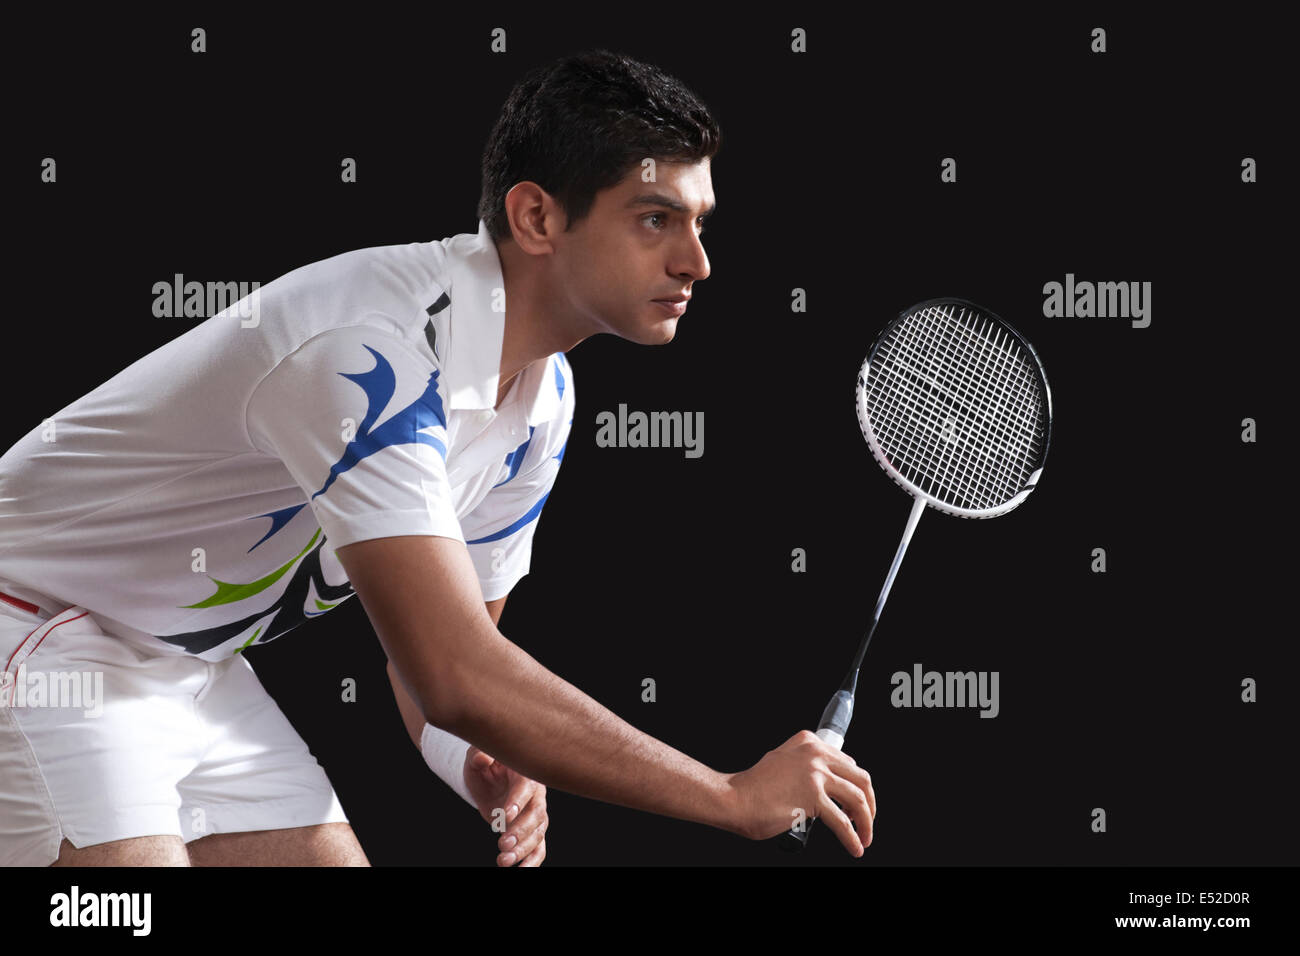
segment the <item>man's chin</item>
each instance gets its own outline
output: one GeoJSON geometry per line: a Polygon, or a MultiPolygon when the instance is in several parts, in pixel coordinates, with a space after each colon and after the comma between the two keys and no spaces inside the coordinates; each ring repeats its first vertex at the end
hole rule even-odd
{"type": "Polygon", "coordinates": [[[659,335],[656,344],[667,344],[672,341],[675,336],[678,320],[672,319],[661,324],[656,331],[659,335]]]}
{"type": "Polygon", "coordinates": [[[678,321],[677,317],[663,318],[648,324],[643,320],[635,325],[627,323],[620,331],[616,326],[609,329],[621,338],[639,345],[659,345],[668,344],[674,339],[678,321]]]}
{"type": "Polygon", "coordinates": [[[620,338],[638,345],[652,346],[669,344],[675,338],[676,325],[675,321],[657,324],[652,327],[629,330],[619,334],[620,338]]]}

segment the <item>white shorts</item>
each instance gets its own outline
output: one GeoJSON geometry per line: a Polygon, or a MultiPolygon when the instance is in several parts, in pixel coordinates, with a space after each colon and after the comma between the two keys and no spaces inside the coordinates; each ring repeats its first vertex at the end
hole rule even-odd
{"type": "Polygon", "coordinates": [[[137,645],[103,632],[86,609],[74,606],[52,616],[0,601],[0,850],[0,866],[46,866],[56,860],[63,837],[76,848],[146,835],[176,835],[187,843],[210,834],[277,829],[348,821],[326,774],[240,654],[213,664],[188,655],[152,654],[137,645]]]}

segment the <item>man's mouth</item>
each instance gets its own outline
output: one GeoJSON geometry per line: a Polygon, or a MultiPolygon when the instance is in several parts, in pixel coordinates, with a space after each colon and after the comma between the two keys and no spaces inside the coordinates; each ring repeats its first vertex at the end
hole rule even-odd
{"type": "Polygon", "coordinates": [[[688,298],[683,296],[670,299],[658,299],[652,300],[663,308],[668,313],[674,315],[681,315],[686,310],[688,298]]]}

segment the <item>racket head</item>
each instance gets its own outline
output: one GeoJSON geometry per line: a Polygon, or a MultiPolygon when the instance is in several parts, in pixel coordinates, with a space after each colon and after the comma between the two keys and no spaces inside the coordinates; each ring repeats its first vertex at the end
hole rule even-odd
{"type": "Polygon", "coordinates": [[[1039,354],[1021,334],[993,312],[965,299],[947,297],[927,300],[901,311],[878,335],[860,369],[855,392],[859,426],[876,461],[900,487],[941,512],[978,520],[1008,513],[1022,503],[1038,484],[1050,444],[1052,417],[1051,393],[1039,354]]]}

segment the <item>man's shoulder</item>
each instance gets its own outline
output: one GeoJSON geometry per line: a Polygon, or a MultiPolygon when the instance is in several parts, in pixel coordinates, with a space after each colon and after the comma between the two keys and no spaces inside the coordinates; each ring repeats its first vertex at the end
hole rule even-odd
{"type": "Polygon", "coordinates": [[[316,332],[338,325],[358,324],[375,315],[388,315],[405,323],[420,321],[443,292],[448,280],[443,246],[437,242],[414,242],[402,244],[365,247],[344,252],[306,264],[280,276],[260,290],[262,302],[288,319],[315,316],[316,332]]]}
{"type": "Polygon", "coordinates": [[[447,280],[438,254],[441,244],[424,242],[355,249],[299,267],[261,289],[262,342],[276,363],[295,353],[317,353],[334,347],[364,355],[363,343],[384,353],[397,343],[424,368],[441,366],[430,333],[430,316],[447,280]]]}
{"type": "Polygon", "coordinates": [[[438,241],[416,241],[412,242],[368,246],[348,250],[307,263],[290,272],[285,277],[307,272],[316,281],[334,276],[352,278],[368,273],[377,280],[393,279],[392,269],[419,272],[432,276],[440,275],[445,271],[446,261],[444,245],[438,241]]]}

